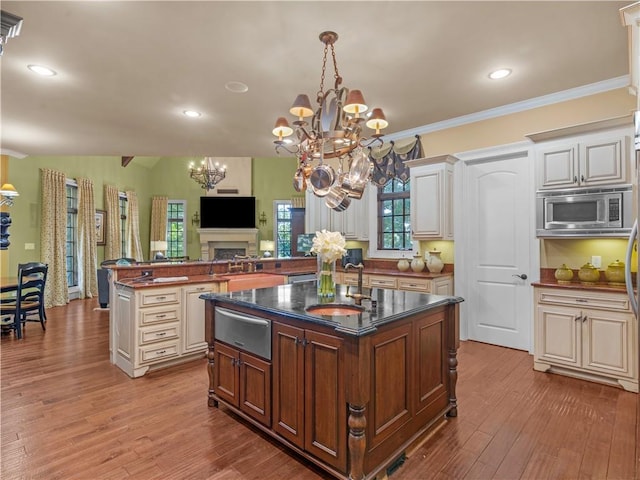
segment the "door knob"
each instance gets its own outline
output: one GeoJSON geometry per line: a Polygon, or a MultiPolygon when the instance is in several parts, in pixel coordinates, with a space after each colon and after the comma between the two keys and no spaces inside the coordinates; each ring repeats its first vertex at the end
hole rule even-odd
{"type": "Polygon", "coordinates": [[[512,276],[520,278],[522,280],[526,280],[528,278],[526,274],[513,274],[512,276]]]}

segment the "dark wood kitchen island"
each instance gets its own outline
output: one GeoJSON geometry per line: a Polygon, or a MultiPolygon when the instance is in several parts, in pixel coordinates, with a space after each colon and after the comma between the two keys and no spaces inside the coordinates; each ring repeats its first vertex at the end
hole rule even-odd
{"type": "MultiPolygon", "coordinates": [[[[376,289],[373,301],[363,300],[363,310],[352,312],[345,311],[309,313],[308,309],[321,303],[317,296],[315,281],[222,294],[205,294],[205,333],[208,344],[209,405],[215,407],[221,403],[238,415],[337,478],[371,479],[402,458],[406,449],[424,437],[427,432],[457,413],[455,389],[457,377],[455,323],[461,298],[394,290],[376,289]]],[[[346,297],[346,287],[338,285],[338,294],[331,304],[352,305],[352,300],[346,297]]]]}

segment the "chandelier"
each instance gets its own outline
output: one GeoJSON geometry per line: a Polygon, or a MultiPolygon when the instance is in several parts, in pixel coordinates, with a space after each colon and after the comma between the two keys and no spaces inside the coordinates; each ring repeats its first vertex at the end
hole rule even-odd
{"type": "Polygon", "coordinates": [[[207,192],[214,189],[217,184],[225,178],[226,174],[226,165],[220,165],[218,161],[214,163],[213,157],[204,157],[199,167],[195,168],[195,167],[192,161],[189,166],[190,170],[190,177],[200,184],[202,188],[206,190],[207,192]]]}
{"type": "Polygon", "coordinates": [[[274,141],[277,154],[284,150],[298,158],[298,167],[293,180],[294,189],[300,193],[307,189],[319,197],[325,197],[325,205],[337,211],[344,211],[349,205],[352,198],[360,199],[371,176],[373,166],[365,149],[377,142],[382,143],[380,130],[388,126],[382,109],[376,107],[367,115],[369,109],[360,90],[349,90],[345,87],[341,87],[342,79],[338,71],[334,45],[338,38],[337,32],[325,31],[318,36],[324,46],[323,59],[319,90],[316,97],[318,106],[314,112],[307,94],[298,94],[289,111],[296,118],[291,129],[286,117],[279,117],[272,132],[278,139],[274,141]],[[324,83],[329,48],[334,70],[334,87],[325,91],[324,83]],[[336,157],[339,163],[337,171],[323,160],[336,157]],[[375,131],[369,139],[362,134],[363,124],[375,131]],[[295,133],[296,140],[284,139],[295,133]]]}

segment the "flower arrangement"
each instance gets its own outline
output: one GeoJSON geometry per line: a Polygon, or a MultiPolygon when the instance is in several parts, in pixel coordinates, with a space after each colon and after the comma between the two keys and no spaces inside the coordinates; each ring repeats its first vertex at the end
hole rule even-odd
{"type": "Polygon", "coordinates": [[[346,254],[346,242],[343,236],[338,232],[329,232],[323,229],[314,236],[311,251],[317,255],[319,268],[318,277],[318,295],[322,297],[334,297],[336,293],[335,282],[335,262],[341,258],[346,254]]]}

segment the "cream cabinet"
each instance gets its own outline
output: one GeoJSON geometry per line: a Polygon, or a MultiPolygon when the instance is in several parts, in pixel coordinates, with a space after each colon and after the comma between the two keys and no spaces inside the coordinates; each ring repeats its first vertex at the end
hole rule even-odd
{"type": "Polygon", "coordinates": [[[454,177],[453,166],[457,159],[448,155],[408,161],[406,163],[410,168],[411,188],[410,192],[412,237],[416,239],[440,239],[453,240],[454,236],[453,219],[453,185],[454,177]]]}
{"type": "Polygon", "coordinates": [[[625,293],[576,290],[536,287],[534,291],[536,300],[535,323],[534,369],[541,371],[548,371],[611,384],[617,384],[630,391],[638,392],[637,321],[630,310],[629,301],[625,293]]]}
{"type": "Polygon", "coordinates": [[[621,184],[629,182],[630,159],[630,134],[628,128],[623,128],[605,132],[595,133],[541,142],[536,149],[536,172],[538,189],[549,189],[594,186],[612,184],[621,184]]]}
{"type": "Polygon", "coordinates": [[[152,369],[184,361],[205,353],[207,345],[204,339],[204,302],[197,297],[202,293],[218,291],[218,283],[185,286],[157,287],[138,289],[116,284],[113,305],[112,339],[115,347],[111,361],[133,378],[143,375],[152,369]]]}
{"type": "MultiPolygon", "coordinates": [[[[453,275],[447,275],[431,278],[427,278],[405,277],[397,275],[369,274],[363,274],[362,282],[364,287],[371,288],[384,288],[418,292],[423,293],[431,293],[439,295],[453,295],[453,275]]],[[[358,277],[357,273],[351,272],[337,272],[337,279],[338,283],[351,286],[357,286],[358,281],[358,277]]]]}
{"type": "Polygon", "coordinates": [[[341,232],[347,240],[356,240],[365,241],[369,239],[369,227],[368,223],[369,217],[369,209],[368,202],[369,188],[366,188],[364,193],[361,199],[352,199],[350,205],[346,210],[339,212],[332,209],[326,206],[324,198],[318,197],[307,191],[306,194],[305,217],[305,231],[308,233],[314,233],[323,229],[341,232]]]}

